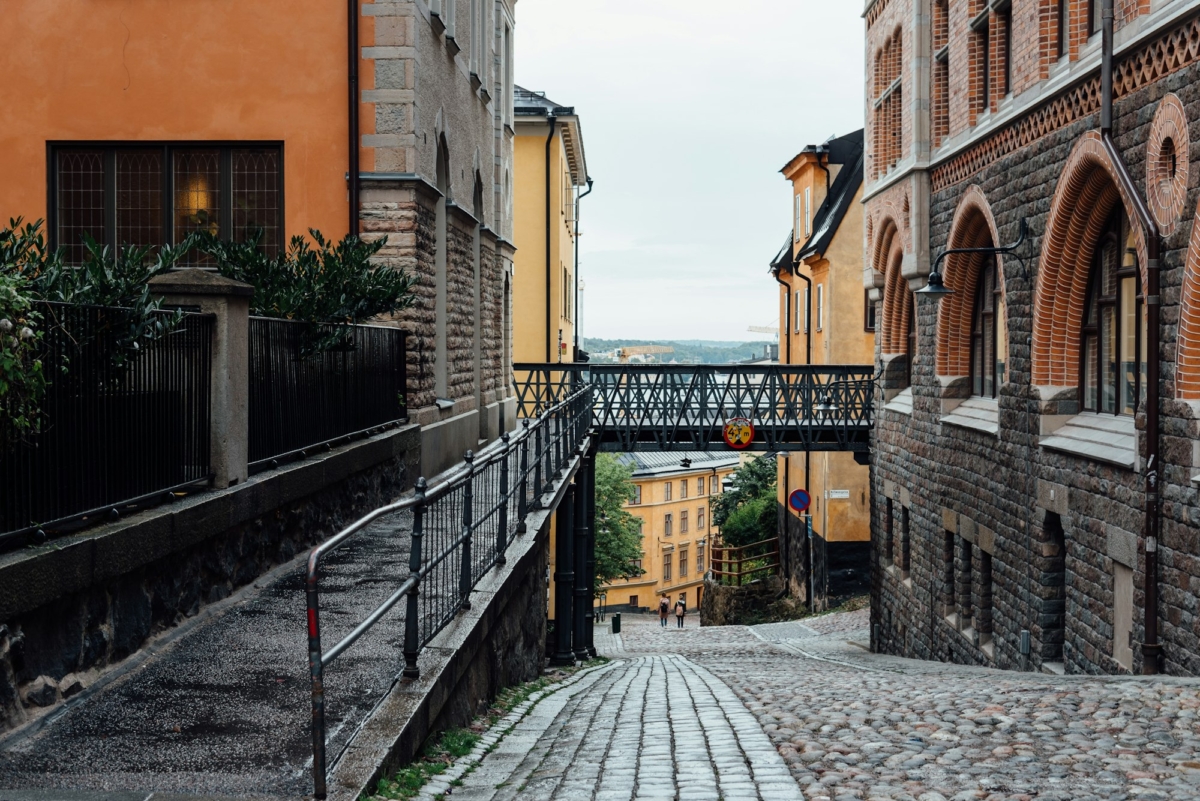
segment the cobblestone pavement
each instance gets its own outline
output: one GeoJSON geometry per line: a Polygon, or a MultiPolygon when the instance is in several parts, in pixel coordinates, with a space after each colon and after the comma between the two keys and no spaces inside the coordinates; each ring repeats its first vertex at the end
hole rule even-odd
{"type": "Polygon", "coordinates": [[[474,773],[459,765],[464,786],[450,788],[452,801],[496,798],[579,799],[796,797],[797,789],[771,773],[767,785],[754,785],[756,765],[786,764],[804,799],[894,801],[1081,801],[1129,799],[1200,801],[1200,680],[1166,678],[1062,676],[998,671],[874,655],[867,651],[866,610],[768,626],[707,628],[661,629],[652,617],[624,616],[621,635],[597,627],[596,647],[616,660],[561,691],[550,691],[523,720],[517,711],[503,740],[496,729],[477,754],[474,773]],[[748,765],[733,746],[752,756],[748,765]],[[765,741],[771,754],[758,752],[765,741]]]}

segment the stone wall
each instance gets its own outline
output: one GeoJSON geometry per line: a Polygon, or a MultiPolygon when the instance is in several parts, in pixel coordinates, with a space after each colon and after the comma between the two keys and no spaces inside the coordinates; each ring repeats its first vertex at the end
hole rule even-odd
{"type": "Polygon", "coordinates": [[[415,481],[419,459],[419,433],[415,426],[387,433],[256,477],[243,484],[168,505],[43,546],[0,556],[0,731],[24,722],[31,708],[51,706],[79,689],[80,675],[119,662],[139,650],[146,640],[196,615],[199,610],[337,532],[345,524],[395,498],[415,481]]]}
{"type": "Polygon", "coordinates": [[[785,594],[784,583],[779,577],[772,577],[739,587],[722,585],[710,580],[705,581],[700,610],[700,622],[702,626],[747,625],[763,622],[767,617],[771,606],[785,594]]]}
{"type": "MultiPolygon", "coordinates": [[[[1144,556],[1137,542],[1144,521],[1144,468],[1127,469],[1038,446],[1054,415],[1077,413],[1079,404],[1072,390],[1052,398],[1041,397],[1031,385],[1032,299],[1052,201],[1072,148],[1098,124],[1095,114],[1072,121],[934,193],[928,211],[914,208],[913,226],[926,225],[936,250],[948,241],[955,211],[968,189],[981,191],[995,219],[1000,245],[1016,239],[1021,218],[1029,220],[1028,269],[1012,256],[1002,260],[1007,317],[1007,375],[998,396],[998,434],[942,423],[943,401],[952,389],[935,372],[937,305],[918,296],[918,343],[913,380],[912,413],[883,408],[878,414],[873,451],[874,622],[878,627],[875,648],[889,653],[1003,667],[1025,666],[1019,647],[1021,630],[1031,632],[1030,667],[1061,661],[1069,672],[1110,673],[1127,671],[1114,657],[1114,577],[1120,563],[1133,567],[1133,672],[1140,672],[1144,613],[1144,556]],[[969,575],[976,606],[990,594],[991,643],[964,637],[953,610],[969,575]],[[899,564],[902,510],[908,511],[910,565],[899,564]],[[892,511],[890,561],[887,546],[889,507],[892,511]]],[[[1173,401],[1180,296],[1198,192],[1195,179],[1188,188],[1182,222],[1164,241],[1162,264],[1162,447],[1159,471],[1163,487],[1159,620],[1165,671],[1182,674],[1200,674],[1200,624],[1196,599],[1200,584],[1200,534],[1192,448],[1200,428],[1192,405],[1173,401]]],[[[1146,192],[1145,152],[1152,120],[1166,92],[1177,93],[1190,120],[1200,119],[1200,65],[1192,63],[1119,98],[1115,110],[1116,143],[1142,194],[1146,192]]],[[[1138,453],[1145,454],[1143,415],[1138,417],[1138,453]]]]}

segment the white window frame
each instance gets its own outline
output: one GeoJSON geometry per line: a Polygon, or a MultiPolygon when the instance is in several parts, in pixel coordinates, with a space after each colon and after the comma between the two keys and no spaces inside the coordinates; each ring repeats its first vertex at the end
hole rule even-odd
{"type": "Polygon", "coordinates": [[[803,321],[803,333],[808,334],[810,331],[811,324],[810,313],[810,299],[811,288],[807,285],[804,290],[803,321]]]}
{"type": "Polygon", "coordinates": [[[795,206],[794,213],[794,241],[797,242],[801,241],[802,235],[801,231],[802,215],[802,199],[800,194],[795,194],[794,199],[795,206]]]}
{"type": "Polygon", "coordinates": [[[823,283],[818,283],[816,289],[816,331],[823,331],[823,302],[824,298],[823,283]]]}
{"type": "Polygon", "coordinates": [[[812,233],[811,196],[811,187],[804,189],[804,210],[805,238],[810,237],[812,233]]]}

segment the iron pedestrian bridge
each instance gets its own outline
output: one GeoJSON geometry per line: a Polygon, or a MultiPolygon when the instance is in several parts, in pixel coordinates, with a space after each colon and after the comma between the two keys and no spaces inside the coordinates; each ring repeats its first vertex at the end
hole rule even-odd
{"type": "Polygon", "coordinates": [[[519,418],[534,419],[585,385],[592,388],[592,427],[602,451],[664,450],[697,451],[728,448],[723,439],[725,422],[741,416],[753,421],[755,436],[748,450],[777,452],[792,451],[867,451],[873,418],[874,373],[871,365],[613,365],[519,363],[514,365],[519,418]]]}

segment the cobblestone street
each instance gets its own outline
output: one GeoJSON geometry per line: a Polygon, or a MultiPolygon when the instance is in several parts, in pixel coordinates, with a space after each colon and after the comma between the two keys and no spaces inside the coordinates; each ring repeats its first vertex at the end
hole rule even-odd
{"type": "Polygon", "coordinates": [[[530,700],[495,728],[473,754],[426,789],[429,796],[449,790],[453,799],[789,799],[913,799],[920,801],[983,799],[1200,799],[1200,681],[1189,679],[1068,676],[1005,672],[873,655],[866,650],[866,610],[793,623],[738,627],[662,629],[650,618],[626,617],[620,637],[597,628],[597,649],[614,660],[530,700]]]}

